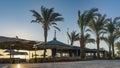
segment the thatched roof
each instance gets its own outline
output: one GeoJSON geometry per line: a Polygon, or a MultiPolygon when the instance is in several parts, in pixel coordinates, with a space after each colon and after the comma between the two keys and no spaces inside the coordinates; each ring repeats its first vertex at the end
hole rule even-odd
{"type": "Polygon", "coordinates": [[[17,38],[12,38],[8,37],[0,36],[0,49],[10,49],[10,47],[12,47],[12,49],[23,50],[34,50],[33,45],[38,43],[38,42],[30,40],[23,39],[17,38]],[[11,46],[12,45],[14,44],[14,46],[11,46]]]}
{"type": "Polygon", "coordinates": [[[40,44],[38,44],[38,48],[47,49],[71,49],[71,46],[59,41],[55,38],[54,39],[45,43],[46,42],[44,42],[40,44]]]}

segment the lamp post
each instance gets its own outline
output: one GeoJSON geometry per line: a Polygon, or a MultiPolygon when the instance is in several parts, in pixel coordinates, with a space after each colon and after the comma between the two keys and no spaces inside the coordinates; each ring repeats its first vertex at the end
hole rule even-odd
{"type": "Polygon", "coordinates": [[[12,50],[12,46],[16,46],[13,44],[10,45],[10,64],[11,62],[12,64],[12,60],[11,57],[12,59],[12,54],[13,52],[11,50],[12,50]]]}
{"type": "Polygon", "coordinates": [[[34,44],[33,47],[35,50],[35,63],[37,63],[37,56],[36,56],[37,44],[34,44]]]}

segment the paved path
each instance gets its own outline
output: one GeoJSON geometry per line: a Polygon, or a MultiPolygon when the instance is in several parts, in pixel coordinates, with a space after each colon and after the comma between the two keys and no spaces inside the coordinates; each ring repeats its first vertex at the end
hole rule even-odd
{"type": "Polygon", "coordinates": [[[52,63],[54,62],[50,63],[41,63],[31,64],[33,63],[29,64],[11,64],[13,65],[7,64],[0,64],[0,68],[120,68],[120,60],[96,60],[92,61],[87,61],[73,62],[62,62],[52,63]]]}

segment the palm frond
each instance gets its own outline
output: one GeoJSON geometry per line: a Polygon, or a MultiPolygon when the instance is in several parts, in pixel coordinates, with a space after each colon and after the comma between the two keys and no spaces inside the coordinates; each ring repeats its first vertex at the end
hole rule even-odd
{"type": "Polygon", "coordinates": [[[46,20],[46,16],[47,12],[48,9],[46,7],[42,6],[41,7],[41,13],[44,19],[45,20],[46,20]]]}
{"type": "Polygon", "coordinates": [[[113,21],[115,23],[117,23],[118,20],[120,20],[120,17],[115,17],[113,21]]]}
{"type": "Polygon", "coordinates": [[[87,33],[84,37],[84,40],[85,44],[90,43],[95,43],[95,39],[90,38],[90,34],[87,33]]]}
{"type": "Polygon", "coordinates": [[[99,25],[98,27],[97,25],[94,20],[87,25],[96,33],[98,30],[99,25]]]}
{"type": "Polygon", "coordinates": [[[53,25],[57,25],[57,23],[50,23],[53,25]]]}
{"type": "Polygon", "coordinates": [[[54,26],[53,27],[55,28],[59,31],[61,31],[58,27],[54,26]]]}
{"type": "Polygon", "coordinates": [[[90,38],[90,34],[87,33],[84,38],[86,39],[90,38]]]}
{"type": "Polygon", "coordinates": [[[88,11],[84,11],[83,15],[82,13],[81,15],[79,10],[78,13],[78,25],[81,30],[81,32],[84,32],[82,30],[84,30],[86,25],[87,25],[86,19],[86,15],[88,11]]]}
{"type": "Polygon", "coordinates": [[[100,41],[101,40],[105,41],[108,46],[112,45],[111,44],[112,39],[109,35],[108,37],[100,37],[100,41]]]}
{"type": "Polygon", "coordinates": [[[33,22],[37,22],[37,23],[41,22],[42,24],[42,17],[38,12],[34,10],[30,10],[33,14],[33,16],[37,19],[30,21],[33,22]]]}
{"type": "Polygon", "coordinates": [[[60,17],[57,18],[56,17],[54,21],[64,21],[64,18],[60,17]]]}
{"type": "Polygon", "coordinates": [[[69,35],[68,31],[67,34],[71,43],[71,45],[73,45],[74,41],[78,41],[79,37],[79,33],[76,33],[76,31],[72,31],[69,35]]]}
{"type": "Polygon", "coordinates": [[[106,37],[100,37],[100,41],[101,40],[107,41],[109,39],[106,37]]]}
{"type": "Polygon", "coordinates": [[[38,22],[36,20],[32,20],[31,23],[36,22],[38,22]]]}
{"type": "Polygon", "coordinates": [[[100,35],[98,36],[106,34],[108,32],[104,31],[100,31],[98,34],[100,35]]]}
{"type": "Polygon", "coordinates": [[[94,44],[95,43],[95,39],[87,39],[86,43],[93,43],[94,44]]]}
{"type": "Polygon", "coordinates": [[[42,18],[40,14],[36,11],[34,10],[30,10],[33,14],[33,16],[37,17],[42,18]]]}
{"type": "Polygon", "coordinates": [[[92,18],[93,20],[93,17],[97,14],[94,12],[98,11],[98,8],[93,8],[89,10],[86,17],[87,17],[87,21],[85,22],[89,22],[92,18]]]}
{"type": "Polygon", "coordinates": [[[85,33],[86,32],[92,32],[92,30],[90,29],[86,29],[85,33]]]}

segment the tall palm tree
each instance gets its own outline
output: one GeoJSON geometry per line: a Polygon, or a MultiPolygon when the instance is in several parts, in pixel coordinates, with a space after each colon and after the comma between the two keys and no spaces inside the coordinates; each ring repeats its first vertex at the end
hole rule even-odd
{"type": "MultiPolygon", "coordinates": [[[[48,8],[41,6],[41,13],[38,12],[34,10],[30,10],[33,14],[33,16],[37,19],[35,19],[30,22],[35,22],[41,24],[44,31],[44,42],[47,42],[48,31],[50,28],[50,26],[52,26],[58,29],[59,31],[59,28],[55,26],[58,24],[55,22],[62,21],[65,19],[60,16],[62,15],[56,12],[54,12],[54,8],[48,8]]],[[[46,48],[44,51],[44,59],[45,57],[46,48]]]]}
{"type": "Polygon", "coordinates": [[[97,49],[97,58],[100,58],[99,48],[101,47],[99,47],[100,41],[100,36],[104,31],[103,32],[104,27],[103,27],[106,22],[106,18],[105,20],[106,15],[101,15],[101,14],[97,16],[97,19],[96,17],[92,20],[91,21],[89,24],[89,26],[95,34],[96,35],[96,39],[97,49]]]}
{"type": "Polygon", "coordinates": [[[96,13],[95,12],[99,10],[97,8],[93,8],[88,11],[84,11],[81,15],[80,11],[78,11],[78,25],[80,29],[81,32],[79,42],[80,40],[80,56],[83,60],[85,58],[85,54],[84,49],[85,45],[84,44],[84,32],[88,22],[90,22],[90,21],[94,16],[96,13]]]}
{"type": "Polygon", "coordinates": [[[108,37],[100,37],[100,41],[101,40],[105,41],[108,46],[109,50],[109,56],[107,57],[111,58],[111,52],[112,40],[112,36],[109,35],[108,37]]]}
{"type": "Polygon", "coordinates": [[[73,31],[70,33],[67,32],[67,34],[71,43],[70,45],[73,45],[75,40],[76,42],[79,38],[79,33],[76,33],[76,31],[73,31]]]}
{"type": "Polygon", "coordinates": [[[111,44],[112,48],[112,53],[113,57],[115,57],[114,52],[114,41],[115,41],[117,36],[119,35],[119,31],[118,30],[119,28],[118,23],[119,25],[118,19],[119,21],[120,17],[115,17],[113,21],[112,20],[110,17],[108,20],[108,22],[105,27],[107,27],[107,31],[110,36],[111,36],[113,41],[112,42],[111,44]]]}
{"type": "Polygon", "coordinates": [[[112,37],[112,53],[113,57],[115,57],[115,53],[114,48],[115,44],[114,46],[116,40],[120,37],[120,31],[116,30],[114,34],[110,37],[112,37]]]}

